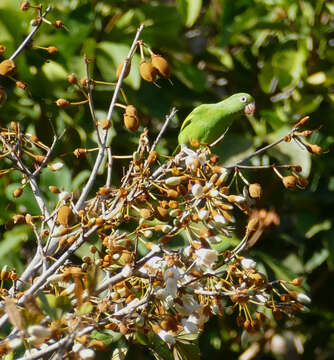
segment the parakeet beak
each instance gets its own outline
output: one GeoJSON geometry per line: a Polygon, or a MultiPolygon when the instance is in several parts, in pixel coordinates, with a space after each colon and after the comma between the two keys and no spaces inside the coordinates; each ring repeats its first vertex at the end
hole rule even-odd
{"type": "Polygon", "coordinates": [[[244,109],[245,114],[250,115],[252,115],[254,113],[255,109],[255,102],[253,102],[248,104],[247,104],[244,109]]]}

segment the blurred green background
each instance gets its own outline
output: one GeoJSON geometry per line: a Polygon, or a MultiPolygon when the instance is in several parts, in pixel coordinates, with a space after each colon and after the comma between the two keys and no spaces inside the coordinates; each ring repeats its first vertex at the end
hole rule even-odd
{"type": "MultiPolygon", "coordinates": [[[[53,159],[61,159],[67,165],[59,172],[53,173],[46,168],[40,179],[41,188],[52,205],[56,198],[46,190],[48,185],[56,185],[73,192],[88,178],[95,154],[77,159],[71,153],[76,147],[95,147],[94,129],[87,106],[59,109],[54,101],[61,97],[75,102],[82,99],[80,92],[66,81],[68,74],[74,73],[80,78],[85,76],[83,54],[96,61],[90,66],[95,80],[115,81],[115,68],[126,56],[138,26],[143,22],[146,26],[141,37],[155,52],[164,55],[172,69],[171,83],[164,79],[157,80],[159,87],[141,80],[138,69],[139,53],[134,56],[131,70],[124,87],[129,103],[137,107],[141,120],[141,129],[148,126],[151,139],[156,136],[166,116],[174,105],[179,111],[158,147],[159,153],[170,154],[176,145],[177,130],[185,116],[198,104],[218,101],[226,96],[243,90],[255,96],[257,109],[254,119],[244,119],[233,125],[225,141],[215,149],[224,163],[228,164],[277,139],[286,133],[297,120],[306,115],[311,116],[307,128],[316,130],[308,140],[321,146],[325,152],[319,156],[312,155],[292,143],[285,143],[254,160],[254,164],[283,163],[300,164],[310,183],[306,190],[287,191],[270,171],[243,173],[250,181],[262,183],[265,195],[257,207],[276,210],[281,219],[281,226],[265,233],[249,255],[265,266],[269,278],[291,279],[297,276],[304,277],[304,289],[312,298],[311,310],[295,319],[288,319],[272,325],[275,332],[285,339],[288,350],[282,355],[262,340],[263,349],[256,355],[256,359],[334,359],[334,294],[333,290],[334,240],[333,217],[334,195],[334,157],[329,150],[334,140],[334,3],[326,0],[172,0],[161,1],[137,0],[122,1],[58,0],[41,2],[45,7],[51,3],[54,8],[47,18],[52,22],[61,19],[69,31],[44,24],[31,45],[58,47],[59,53],[51,55],[45,50],[29,47],[16,59],[18,70],[16,77],[29,85],[25,91],[20,89],[9,79],[1,77],[0,84],[6,89],[8,100],[0,108],[0,125],[5,126],[11,121],[18,121],[24,130],[38,136],[45,144],[50,144],[54,133],[66,132],[57,147],[53,159]],[[299,345],[299,356],[293,343],[299,345]]],[[[18,212],[38,213],[38,209],[27,187],[22,198],[13,199],[12,192],[21,181],[18,173],[0,177],[0,266],[7,264],[21,272],[32,250],[28,228],[23,225],[13,227],[11,217],[18,212]]],[[[232,319],[226,317],[209,321],[199,341],[203,360],[221,356],[227,359],[235,359],[249,346],[232,319]]],[[[34,11],[21,12],[17,0],[0,0],[0,43],[8,48],[2,58],[9,57],[29,32],[34,11]]],[[[114,154],[131,154],[136,147],[139,135],[128,132],[122,124],[122,112],[116,110],[110,138],[114,154]]],[[[94,88],[94,101],[98,119],[105,119],[112,94],[113,86],[99,85],[94,88]]],[[[144,348],[136,347],[130,351],[128,358],[153,358],[144,348]]],[[[118,183],[125,162],[116,162],[113,173],[114,185],[118,183]]],[[[1,170],[10,166],[2,159],[1,170]]],[[[95,186],[103,184],[103,176],[95,186]]]]}

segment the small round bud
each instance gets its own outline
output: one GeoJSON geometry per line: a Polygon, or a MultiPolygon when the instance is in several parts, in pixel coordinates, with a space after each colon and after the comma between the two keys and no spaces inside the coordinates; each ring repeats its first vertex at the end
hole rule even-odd
{"type": "Polygon", "coordinates": [[[57,98],[56,105],[59,107],[65,107],[70,105],[70,102],[65,99],[61,98],[59,98],[58,100],[57,98]]]}
{"type": "Polygon", "coordinates": [[[7,59],[5,60],[3,60],[0,64],[0,75],[5,76],[11,76],[15,75],[16,71],[17,70],[16,65],[13,60],[7,59]]]}
{"type": "Polygon", "coordinates": [[[105,119],[101,121],[100,125],[103,130],[106,130],[110,128],[111,127],[111,123],[110,120],[106,119],[105,119]]]}
{"type": "Polygon", "coordinates": [[[64,25],[62,21],[61,20],[57,20],[53,23],[54,27],[58,28],[62,28],[64,25]]]}
{"type": "Polygon", "coordinates": [[[2,56],[5,52],[6,51],[6,47],[5,46],[0,44],[0,56],[2,56]]]}
{"type": "Polygon", "coordinates": [[[67,79],[69,83],[75,85],[73,84],[77,84],[78,80],[75,74],[69,74],[67,78],[67,79]]]}
{"type": "Polygon", "coordinates": [[[82,148],[78,148],[74,150],[73,153],[77,158],[84,156],[87,152],[87,149],[82,148]]]}
{"type": "Polygon", "coordinates": [[[20,188],[16,188],[13,192],[13,197],[16,198],[20,197],[21,196],[23,192],[23,188],[19,187],[20,188]]]}
{"type": "Polygon", "coordinates": [[[282,178],[283,185],[288,189],[292,189],[296,188],[297,182],[297,178],[291,175],[290,176],[286,176],[282,178]]]}
{"type": "Polygon", "coordinates": [[[49,46],[47,49],[48,53],[50,54],[54,54],[58,53],[58,48],[54,46],[49,46]]]}
{"type": "Polygon", "coordinates": [[[22,81],[16,81],[16,86],[22,89],[23,90],[25,90],[27,87],[28,86],[27,83],[26,83],[22,81]]]}
{"type": "Polygon", "coordinates": [[[51,186],[53,185],[49,186],[49,191],[54,194],[58,194],[60,193],[60,189],[56,186],[51,186]]]}
{"type": "Polygon", "coordinates": [[[27,11],[30,7],[30,3],[28,1],[25,0],[21,1],[21,2],[19,6],[22,11],[27,11]]]}
{"type": "Polygon", "coordinates": [[[254,183],[249,185],[249,194],[252,198],[257,199],[261,198],[262,194],[262,188],[260,184],[258,183],[254,183]]]}

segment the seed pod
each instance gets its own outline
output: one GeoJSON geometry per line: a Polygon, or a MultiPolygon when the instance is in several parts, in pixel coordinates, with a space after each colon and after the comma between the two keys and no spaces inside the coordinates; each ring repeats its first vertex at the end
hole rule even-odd
{"type": "Polygon", "coordinates": [[[158,206],[156,209],[156,215],[159,220],[164,221],[168,219],[169,219],[169,214],[168,210],[162,207],[158,206]]]}
{"type": "Polygon", "coordinates": [[[127,115],[125,112],[123,116],[124,122],[124,124],[127,129],[133,132],[136,132],[138,129],[139,128],[140,122],[137,116],[135,116],[127,115]]]}
{"type": "Polygon", "coordinates": [[[312,153],[312,154],[316,154],[318,155],[322,153],[323,151],[321,147],[315,144],[311,144],[307,146],[308,151],[312,153]]]}
{"type": "Polygon", "coordinates": [[[152,213],[149,209],[145,208],[141,208],[143,209],[140,209],[139,213],[140,217],[144,219],[148,219],[151,218],[152,214],[152,213]]]}
{"type": "Polygon", "coordinates": [[[260,184],[258,183],[254,183],[249,185],[249,194],[252,198],[257,199],[261,198],[262,194],[262,188],[260,184]]]}
{"type": "Polygon", "coordinates": [[[54,46],[49,46],[47,49],[47,50],[49,54],[53,54],[58,53],[58,48],[54,46]]]}
{"type": "Polygon", "coordinates": [[[78,81],[76,75],[74,74],[69,74],[67,78],[68,82],[72,84],[77,84],[78,81]]]}
{"type": "Polygon", "coordinates": [[[107,119],[103,119],[105,120],[102,120],[100,124],[102,129],[105,130],[109,129],[111,126],[111,122],[107,119]]]}
{"type": "Polygon", "coordinates": [[[30,4],[27,0],[23,0],[23,2],[22,0],[19,6],[22,11],[26,11],[30,8],[30,4]]]}
{"type": "MultiPolygon", "coordinates": [[[[120,76],[123,69],[123,67],[125,63],[125,61],[124,61],[118,65],[116,72],[116,77],[118,80],[120,76]]],[[[129,74],[131,69],[131,63],[130,60],[127,64],[124,74],[124,77],[122,78],[126,78],[129,74]]]]}
{"type": "Polygon", "coordinates": [[[67,226],[71,225],[74,219],[74,216],[72,211],[70,207],[66,205],[64,205],[59,208],[57,216],[57,223],[60,225],[67,226]]]}
{"type": "Polygon", "coordinates": [[[296,186],[297,182],[297,178],[291,175],[290,176],[286,176],[282,178],[283,185],[288,189],[294,189],[296,186]]]}
{"type": "Polygon", "coordinates": [[[6,50],[6,47],[4,45],[0,45],[0,56],[4,54],[6,50]]]}
{"type": "Polygon", "coordinates": [[[25,222],[25,218],[24,215],[19,214],[15,214],[13,217],[14,224],[23,224],[25,222]]]}
{"type": "Polygon", "coordinates": [[[296,277],[298,278],[294,278],[290,283],[295,286],[299,286],[301,285],[303,280],[302,279],[301,277],[296,277]]]}
{"type": "Polygon", "coordinates": [[[127,105],[125,109],[125,114],[129,116],[133,116],[137,117],[137,110],[135,106],[131,105],[127,105]]]}
{"type": "Polygon", "coordinates": [[[17,69],[15,64],[13,60],[7,59],[5,60],[3,60],[0,64],[0,75],[7,76],[11,76],[15,75],[17,69]]]}
{"type": "Polygon", "coordinates": [[[62,28],[64,25],[62,21],[61,20],[57,20],[53,23],[54,27],[58,28],[62,28]]]}
{"type": "Polygon", "coordinates": [[[49,191],[54,194],[58,194],[60,193],[60,189],[56,186],[51,186],[53,185],[49,186],[49,191]]]}
{"type": "Polygon", "coordinates": [[[0,105],[2,105],[6,102],[7,96],[6,92],[4,88],[5,87],[0,86],[0,105]]]}
{"type": "Polygon", "coordinates": [[[140,74],[142,78],[146,81],[150,82],[154,82],[156,78],[157,74],[157,70],[154,68],[151,62],[147,62],[147,61],[143,59],[140,64],[140,74]]]}
{"type": "Polygon", "coordinates": [[[78,158],[85,155],[87,153],[87,149],[82,148],[78,148],[74,150],[73,153],[73,154],[78,158]]]}
{"type": "Polygon", "coordinates": [[[98,193],[100,195],[106,195],[110,194],[111,190],[109,187],[100,187],[98,193]]]}
{"type": "Polygon", "coordinates": [[[153,67],[157,70],[159,75],[163,78],[169,78],[170,76],[170,68],[168,62],[160,55],[152,54],[151,57],[151,62],[153,67]]]}
{"type": "Polygon", "coordinates": [[[23,90],[25,90],[27,87],[28,86],[27,83],[26,83],[22,81],[16,81],[16,86],[22,89],[23,90]]]}
{"type": "Polygon", "coordinates": [[[16,188],[13,192],[13,197],[16,198],[20,197],[21,196],[23,192],[23,188],[19,187],[20,188],[16,188]]]}
{"type": "Polygon", "coordinates": [[[60,98],[56,100],[56,105],[59,107],[65,107],[70,105],[70,102],[65,99],[61,98],[60,98]]]}

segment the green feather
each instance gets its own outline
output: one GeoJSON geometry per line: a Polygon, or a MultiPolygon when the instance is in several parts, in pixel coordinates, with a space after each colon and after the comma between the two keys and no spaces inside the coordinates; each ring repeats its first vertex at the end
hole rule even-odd
{"type": "Polygon", "coordinates": [[[202,144],[210,144],[219,138],[227,129],[237,117],[241,115],[241,114],[249,104],[253,104],[254,100],[252,96],[246,93],[237,93],[216,104],[203,104],[195,108],[187,117],[182,124],[178,138],[179,145],[185,145],[189,146],[192,140],[198,140],[202,144]]]}

